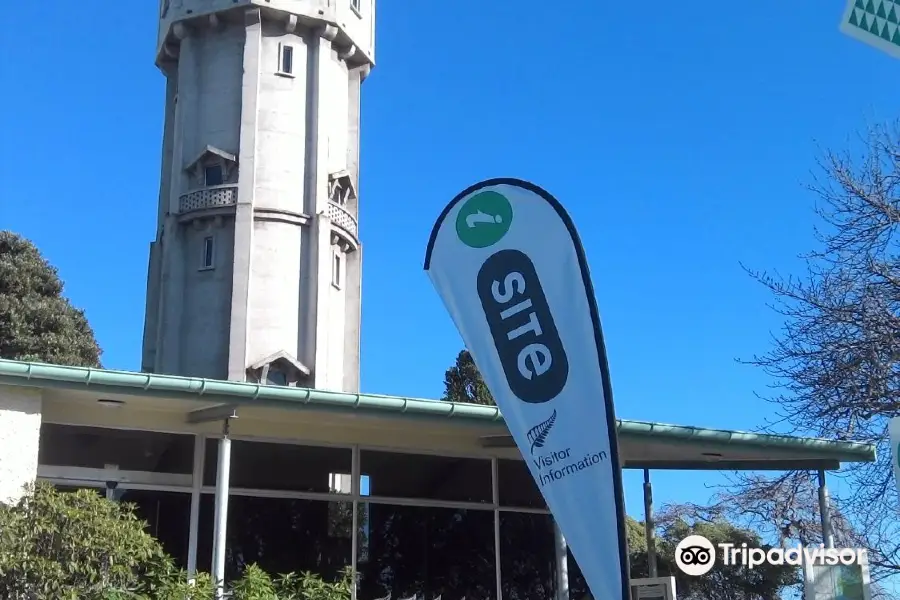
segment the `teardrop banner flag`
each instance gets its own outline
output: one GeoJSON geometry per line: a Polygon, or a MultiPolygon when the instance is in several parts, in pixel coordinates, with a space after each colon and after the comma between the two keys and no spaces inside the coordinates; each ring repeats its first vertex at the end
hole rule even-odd
{"type": "Polygon", "coordinates": [[[598,311],[584,251],[571,219],[557,200],[538,186],[516,179],[491,179],[468,188],[450,202],[434,225],[426,252],[425,269],[454,322],[505,419],[506,424],[581,569],[596,600],[630,600],[624,506],[613,399],[598,311]]]}

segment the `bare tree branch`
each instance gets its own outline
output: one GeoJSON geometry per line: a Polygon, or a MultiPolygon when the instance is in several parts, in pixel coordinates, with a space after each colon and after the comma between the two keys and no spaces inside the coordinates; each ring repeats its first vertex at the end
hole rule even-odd
{"type": "MultiPolygon", "coordinates": [[[[821,223],[815,232],[820,248],[805,256],[806,273],[800,278],[747,270],[773,294],[775,311],[784,317],[784,327],[774,335],[771,351],[743,362],[762,368],[775,382],[773,395],[765,398],[776,407],[776,417],[764,430],[877,443],[879,459],[876,463],[851,465],[839,474],[849,492],[834,497],[832,520],[839,545],[868,548],[874,580],[900,574],[900,503],[892,477],[886,427],[889,419],[900,414],[900,154],[900,121],[871,128],[861,139],[861,154],[825,152],[810,189],[818,198],[816,211],[821,223]]],[[[736,475],[711,507],[693,507],[694,511],[744,516],[780,539],[811,543],[821,541],[814,476],[805,472],[793,472],[774,477],[736,475]]]]}

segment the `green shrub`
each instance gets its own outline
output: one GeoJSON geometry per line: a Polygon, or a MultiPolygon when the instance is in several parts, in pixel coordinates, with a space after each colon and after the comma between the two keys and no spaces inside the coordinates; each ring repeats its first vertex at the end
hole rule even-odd
{"type": "Polygon", "coordinates": [[[310,572],[285,574],[273,579],[256,565],[250,565],[244,572],[242,578],[234,584],[231,591],[233,600],[347,600],[351,599],[352,577],[350,569],[345,570],[340,580],[332,583],[324,581],[317,575],[310,572]]]}
{"type": "Polygon", "coordinates": [[[81,490],[71,493],[59,492],[49,484],[39,484],[27,492],[16,505],[0,505],[0,598],[14,600],[35,598],[53,600],[117,600],[162,589],[178,572],[171,558],[166,555],[158,541],[145,531],[145,524],[135,516],[130,506],[110,502],[92,490],[81,490]]]}
{"type": "MultiPolygon", "coordinates": [[[[95,491],[60,492],[48,484],[38,484],[28,489],[20,501],[13,505],[0,504],[0,597],[4,600],[213,600],[214,586],[208,574],[197,574],[189,583],[187,573],[175,567],[173,560],[146,530],[146,524],[135,516],[133,506],[109,501],[95,491]]],[[[256,565],[250,565],[231,587],[230,600],[350,600],[353,581],[348,568],[339,581],[330,583],[311,573],[287,574],[272,578],[256,565]]]]}

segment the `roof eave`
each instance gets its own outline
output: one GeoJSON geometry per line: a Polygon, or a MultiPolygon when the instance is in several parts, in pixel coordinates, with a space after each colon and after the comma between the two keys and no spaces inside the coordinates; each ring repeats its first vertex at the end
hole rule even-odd
{"type": "MultiPolygon", "coordinates": [[[[505,424],[498,407],[401,397],[328,391],[250,383],[44,364],[0,359],[0,384],[34,387],[77,389],[94,386],[102,387],[105,392],[141,396],[174,398],[206,403],[216,402],[274,407],[283,409],[308,407],[320,410],[357,411],[375,415],[401,415],[405,418],[448,419],[482,425],[493,424],[505,430],[505,424]]],[[[619,435],[687,442],[706,442],[801,451],[809,460],[847,462],[875,462],[875,446],[871,444],[710,429],[636,421],[620,420],[618,427],[619,435]]]]}

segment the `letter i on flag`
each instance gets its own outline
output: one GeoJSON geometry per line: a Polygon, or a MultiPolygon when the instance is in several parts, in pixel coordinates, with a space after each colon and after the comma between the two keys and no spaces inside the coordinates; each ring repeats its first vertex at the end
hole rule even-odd
{"type": "Polygon", "coordinates": [[[454,322],[505,419],[506,424],[581,569],[596,600],[629,600],[629,574],[622,486],[613,399],[598,311],[584,251],[570,217],[556,199],[536,185],[516,179],[491,179],[468,188],[450,202],[433,227],[426,254],[425,269],[454,322]]]}

